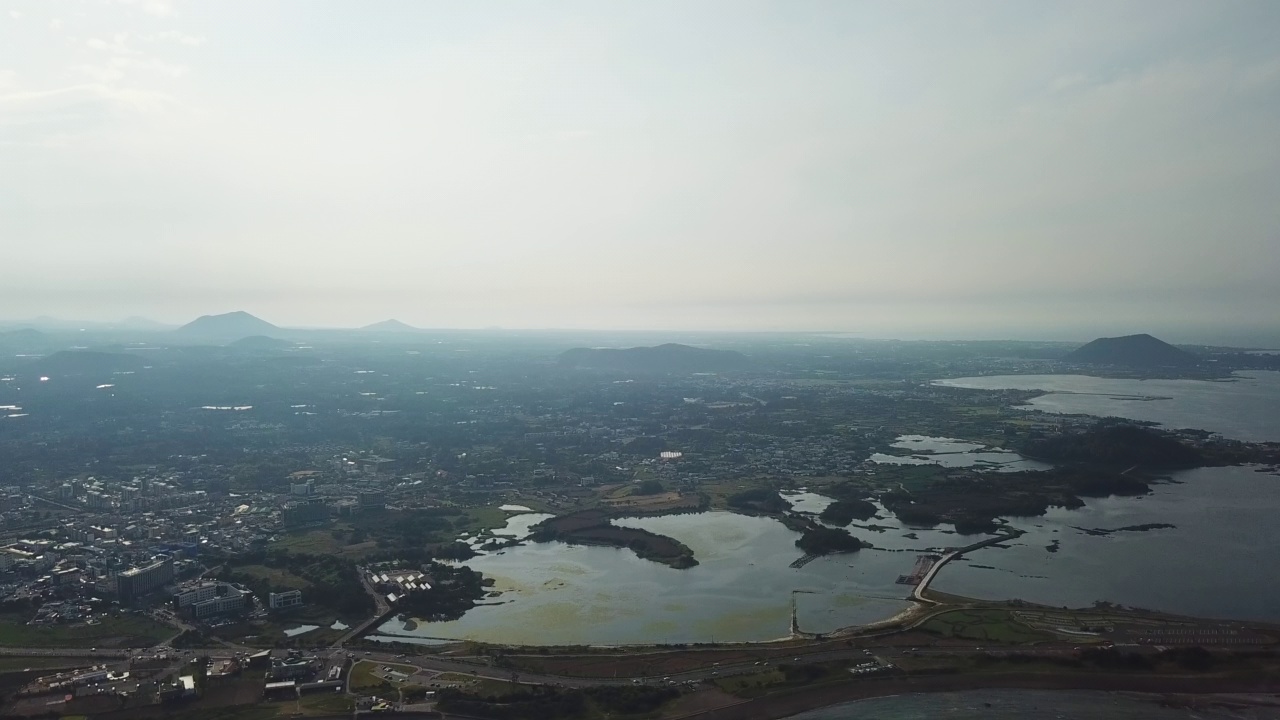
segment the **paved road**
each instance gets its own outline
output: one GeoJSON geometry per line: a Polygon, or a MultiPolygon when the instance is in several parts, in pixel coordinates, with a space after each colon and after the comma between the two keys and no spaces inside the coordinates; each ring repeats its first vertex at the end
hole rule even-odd
{"type": "MultiPolygon", "coordinates": [[[[807,664],[847,660],[877,660],[884,663],[896,664],[902,657],[928,655],[933,656],[966,655],[987,649],[976,647],[924,648],[887,647],[877,648],[854,647],[807,653],[797,651],[796,655],[765,661],[709,666],[694,670],[660,676],[605,678],[588,678],[528,673],[489,665],[486,658],[445,658],[438,656],[400,656],[388,652],[370,651],[351,651],[351,657],[360,660],[413,665],[426,670],[466,674],[495,680],[516,680],[521,683],[584,687],[607,685],[653,684],[699,682],[722,677],[760,672],[770,665],[785,664],[807,664]]],[[[1074,652],[1072,646],[1055,645],[1017,648],[1018,652],[1040,655],[1064,655],[1074,652]]],[[[1015,648],[994,648],[991,650],[1007,652],[1015,648]]]]}
{"type": "Polygon", "coordinates": [[[108,649],[94,650],[83,648],[0,648],[0,656],[37,657],[77,657],[110,659],[115,658],[128,658],[140,651],[124,649],[108,649]]]}
{"type": "MultiPolygon", "coordinates": [[[[722,665],[709,665],[693,670],[660,676],[599,678],[563,676],[524,672],[491,665],[488,657],[449,657],[434,655],[408,656],[375,649],[353,650],[331,647],[315,652],[333,665],[341,665],[348,659],[411,665],[427,671],[455,673],[490,679],[576,688],[609,685],[696,683],[721,677],[762,672],[768,665],[877,660],[883,664],[896,664],[906,656],[956,656],[988,651],[984,646],[936,647],[911,648],[896,646],[869,647],[862,645],[806,652],[798,647],[794,655],[774,656],[773,659],[722,665]]],[[[148,649],[0,648],[0,656],[58,657],[115,660],[163,652],[180,661],[204,655],[225,654],[229,649],[257,651],[251,648],[229,647],[196,648],[177,650],[163,646],[148,649]]],[[[988,648],[993,652],[1017,652],[1035,655],[1054,656],[1071,655],[1075,649],[1066,643],[1012,648],[1002,647],[988,648]]],[[[634,658],[636,654],[622,653],[616,657],[634,658]]],[[[283,657],[287,650],[275,650],[273,654],[283,657]]],[[[607,663],[609,655],[599,658],[607,663]]]]}

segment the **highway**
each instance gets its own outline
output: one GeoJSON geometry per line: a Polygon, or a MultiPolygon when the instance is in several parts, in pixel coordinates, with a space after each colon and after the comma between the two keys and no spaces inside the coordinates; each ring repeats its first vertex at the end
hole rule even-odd
{"type": "MultiPolygon", "coordinates": [[[[985,650],[979,647],[916,648],[896,647],[849,647],[840,649],[806,653],[798,650],[795,655],[767,660],[720,665],[709,665],[695,670],[651,676],[606,678],[593,678],[533,673],[493,666],[484,657],[446,658],[438,656],[407,656],[373,650],[348,652],[353,659],[413,666],[429,671],[465,674],[488,679],[578,688],[607,685],[656,684],[698,682],[729,676],[763,672],[769,665],[788,664],[807,664],[856,660],[860,662],[875,660],[883,664],[897,664],[901,658],[913,656],[962,656],[985,650]]],[[[1074,648],[1067,645],[1042,646],[992,649],[1002,652],[1016,651],[1027,654],[1050,656],[1068,655],[1074,652],[1074,648]]],[[[601,660],[607,662],[610,656],[602,656],[601,660]]],[[[530,656],[544,659],[550,656],[530,656]]]]}
{"type": "Polygon", "coordinates": [[[99,650],[79,648],[0,648],[0,656],[21,657],[74,657],[112,659],[126,659],[144,651],[123,649],[105,649],[99,650]]]}

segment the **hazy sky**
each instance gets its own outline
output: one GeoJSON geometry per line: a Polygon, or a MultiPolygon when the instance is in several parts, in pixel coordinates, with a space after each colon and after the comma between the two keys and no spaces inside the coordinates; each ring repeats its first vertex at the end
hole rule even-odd
{"type": "Polygon", "coordinates": [[[273,2],[266,0],[0,0],[0,317],[115,319],[136,313],[169,322],[242,308],[282,325],[354,325],[393,317],[427,327],[838,329],[878,335],[1078,336],[1187,327],[1280,326],[1280,1],[1150,2],[654,2],[273,2]]]}

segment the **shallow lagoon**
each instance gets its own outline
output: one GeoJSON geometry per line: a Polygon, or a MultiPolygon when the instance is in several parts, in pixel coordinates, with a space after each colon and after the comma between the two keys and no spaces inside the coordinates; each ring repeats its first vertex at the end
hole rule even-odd
{"type": "MultiPolygon", "coordinates": [[[[668,535],[690,546],[701,564],[683,571],[640,559],[628,550],[547,543],[518,546],[475,558],[466,563],[496,580],[502,595],[453,622],[419,624],[410,632],[396,619],[382,625],[381,634],[539,644],[620,644],[761,641],[787,636],[791,593],[795,589],[800,629],[817,633],[885,619],[906,608],[907,586],[896,584],[896,577],[909,571],[917,554],[968,544],[977,538],[956,535],[949,525],[928,529],[906,527],[881,509],[881,517],[848,526],[851,532],[875,546],[855,554],[824,557],[796,570],[788,565],[802,554],[793,544],[797,535],[773,519],[718,512],[617,520],[621,524],[668,535]]],[[[940,571],[933,587],[944,592],[991,599],[1019,598],[1052,605],[1087,606],[1097,600],[1201,616],[1280,621],[1280,577],[1258,566],[1258,558],[1280,554],[1280,537],[1270,530],[1280,505],[1280,478],[1248,466],[1184,471],[1143,497],[1089,499],[1081,510],[1052,509],[1044,518],[1009,518],[1009,524],[1028,533],[1014,541],[978,551],[940,571]],[[1162,521],[1176,528],[1091,535],[1084,530],[1110,530],[1162,521]]],[[[828,498],[804,492],[792,501],[811,513],[828,498]]]]}
{"type": "MultiPolygon", "coordinates": [[[[914,564],[915,553],[866,550],[856,554],[825,557],[798,569],[788,565],[803,554],[793,544],[798,535],[774,519],[719,512],[622,519],[615,522],[670,536],[692,547],[700,565],[682,571],[636,557],[632,552],[615,548],[545,543],[522,545],[474,558],[466,564],[492,578],[501,595],[452,622],[420,623],[410,632],[400,620],[391,620],[380,628],[381,634],[539,644],[624,644],[772,640],[789,633],[791,594],[795,589],[801,629],[818,632],[884,619],[906,608],[907,588],[894,582],[914,564]]],[[[853,528],[854,533],[884,547],[923,548],[928,542],[902,538],[900,533],[874,533],[853,528]]],[[[941,540],[956,537],[934,531],[927,533],[941,540]]]]}
{"type": "Polygon", "coordinates": [[[870,461],[879,464],[916,465],[936,465],[949,468],[970,467],[980,467],[1002,472],[1037,471],[1051,469],[1051,464],[1025,458],[1016,452],[986,445],[950,438],[915,435],[904,435],[898,437],[891,447],[909,451],[913,454],[907,456],[878,453],[871,455],[870,461]]]}

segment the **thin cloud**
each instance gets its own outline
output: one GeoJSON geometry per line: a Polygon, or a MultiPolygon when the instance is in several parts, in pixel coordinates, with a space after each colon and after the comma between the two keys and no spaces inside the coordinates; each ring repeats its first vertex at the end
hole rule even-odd
{"type": "Polygon", "coordinates": [[[206,39],[202,36],[189,35],[178,31],[169,30],[171,31],[164,31],[148,36],[144,36],[144,39],[153,41],[175,43],[190,47],[198,47],[202,46],[206,43],[206,39]]]}
{"type": "Polygon", "coordinates": [[[137,8],[148,14],[160,17],[166,17],[174,14],[174,8],[173,3],[166,0],[114,0],[119,4],[137,8]]]}
{"type": "Polygon", "coordinates": [[[128,46],[128,35],[123,33],[114,35],[110,40],[95,37],[87,39],[84,44],[90,49],[124,55],[133,55],[140,54],[140,52],[128,46]]]}

